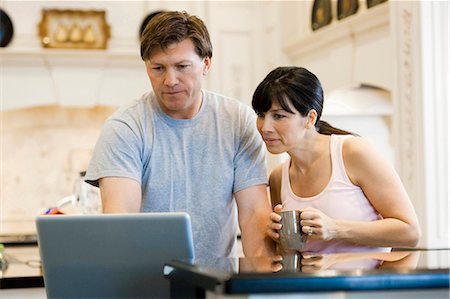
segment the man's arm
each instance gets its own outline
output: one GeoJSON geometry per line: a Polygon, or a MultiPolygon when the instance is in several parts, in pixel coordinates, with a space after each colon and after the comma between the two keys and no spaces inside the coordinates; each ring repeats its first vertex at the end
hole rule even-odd
{"type": "Polygon", "coordinates": [[[267,190],[266,185],[256,185],[237,192],[234,195],[237,203],[239,224],[241,232],[241,237],[244,254],[246,256],[271,256],[275,255],[275,244],[266,234],[267,227],[269,222],[269,217],[271,210],[267,196],[267,190]]]}
{"type": "Polygon", "coordinates": [[[140,184],[136,181],[128,178],[118,177],[107,177],[99,179],[99,185],[101,193],[102,204],[104,213],[137,213],[140,211],[142,195],[140,184]]]}

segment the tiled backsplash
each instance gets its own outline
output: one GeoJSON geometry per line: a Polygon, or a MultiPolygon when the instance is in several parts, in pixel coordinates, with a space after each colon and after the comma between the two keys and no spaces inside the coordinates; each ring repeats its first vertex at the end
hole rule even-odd
{"type": "Polygon", "coordinates": [[[6,234],[10,231],[21,230],[24,221],[33,221],[34,217],[55,204],[58,200],[73,193],[74,184],[80,171],[86,170],[93,148],[105,119],[115,111],[116,107],[99,106],[92,108],[70,108],[55,106],[47,106],[1,112],[1,170],[0,233],[6,234]]]}

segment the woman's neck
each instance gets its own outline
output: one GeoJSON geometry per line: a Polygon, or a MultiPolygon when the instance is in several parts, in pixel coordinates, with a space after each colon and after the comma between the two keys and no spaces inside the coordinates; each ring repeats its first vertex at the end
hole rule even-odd
{"type": "Polygon", "coordinates": [[[311,168],[315,167],[325,158],[329,156],[330,152],[329,148],[330,140],[330,135],[323,135],[316,132],[305,139],[301,146],[299,148],[288,153],[291,158],[291,163],[290,167],[293,171],[304,174],[308,172],[311,168]]]}

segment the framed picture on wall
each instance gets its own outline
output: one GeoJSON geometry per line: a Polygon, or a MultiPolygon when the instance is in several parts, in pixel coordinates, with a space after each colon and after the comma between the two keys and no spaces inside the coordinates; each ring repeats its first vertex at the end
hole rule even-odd
{"type": "Polygon", "coordinates": [[[359,1],[357,0],[338,0],[337,5],[337,19],[340,20],[354,14],[358,11],[359,5],[359,1]]]}
{"type": "Polygon", "coordinates": [[[384,2],[386,2],[389,0],[367,0],[367,7],[370,8],[384,2]]]}
{"type": "Polygon", "coordinates": [[[315,0],[313,5],[312,16],[311,24],[312,30],[316,30],[325,26],[331,23],[332,19],[332,7],[331,0],[315,0]]]}
{"type": "Polygon", "coordinates": [[[110,36],[110,27],[106,22],[105,11],[85,10],[63,10],[51,9],[42,11],[42,19],[38,26],[42,46],[46,48],[86,49],[106,49],[108,40],[110,36]]]}
{"type": "Polygon", "coordinates": [[[4,10],[0,9],[0,47],[4,47],[8,46],[12,39],[14,31],[13,28],[13,24],[7,13],[4,10]]]}

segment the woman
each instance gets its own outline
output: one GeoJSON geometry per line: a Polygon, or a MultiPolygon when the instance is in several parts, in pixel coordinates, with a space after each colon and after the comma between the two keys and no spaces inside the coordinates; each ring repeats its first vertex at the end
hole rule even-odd
{"type": "Polygon", "coordinates": [[[266,144],[268,151],[274,154],[288,153],[290,157],[286,162],[272,171],[269,181],[272,205],[276,213],[271,213],[271,220],[267,234],[278,243],[281,217],[278,213],[282,210],[300,210],[302,231],[308,235],[308,241],[302,251],[325,252],[360,251],[369,247],[415,247],[421,234],[416,214],[407,194],[396,172],[363,138],[355,136],[350,133],[333,127],[320,119],[323,106],[323,90],[317,77],[303,67],[279,67],[269,73],[257,88],[253,96],[252,105],[258,116],[257,127],[266,144]]]}

